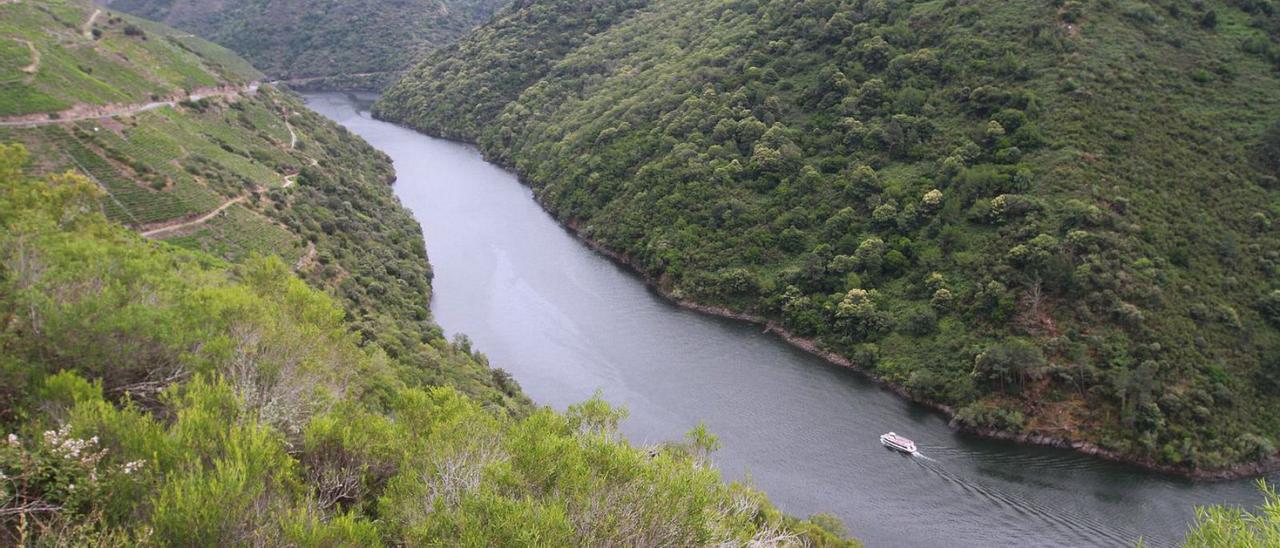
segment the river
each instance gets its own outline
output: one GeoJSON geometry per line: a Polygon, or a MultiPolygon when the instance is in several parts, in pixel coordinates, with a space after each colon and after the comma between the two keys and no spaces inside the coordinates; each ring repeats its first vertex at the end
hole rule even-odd
{"type": "Polygon", "coordinates": [[[826,511],[841,517],[851,533],[871,546],[1132,546],[1141,535],[1149,547],[1177,544],[1199,504],[1227,503],[1253,506],[1261,500],[1252,480],[1196,484],[1062,450],[983,440],[950,431],[944,416],[896,396],[858,375],[798,350],[756,326],[715,318],[678,308],[661,298],[634,275],[583,245],[539,207],[515,175],[485,161],[474,147],[427,136],[370,118],[367,99],[332,93],[306,95],[308,106],[351,130],[391,156],[398,174],[396,193],[422,224],[435,275],[432,311],[446,333],[466,333],[494,364],[509,371],[535,401],[562,409],[601,390],[606,400],[630,409],[623,432],[638,445],[679,438],[701,420],[723,441],[714,461],[728,479],[749,479],[785,511],[800,516],[826,511]],[[921,455],[912,457],[889,451],[878,443],[878,435],[893,430],[917,441],[921,455]]]}

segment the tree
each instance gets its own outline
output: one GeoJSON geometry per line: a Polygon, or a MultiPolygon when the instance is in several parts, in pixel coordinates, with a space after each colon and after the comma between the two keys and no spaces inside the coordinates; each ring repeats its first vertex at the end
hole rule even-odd
{"type": "Polygon", "coordinates": [[[1002,342],[992,345],[975,357],[974,377],[998,384],[1000,392],[1006,391],[1007,384],[1016,381],[1021,389],[1026,379],[1037,377],[1047,362],[1040,348],[1022,338],[1009,338],[1002,342]]]}
{"type": "Polygon", "coordinates": [[[1255,304],[1255,308],[1260,312],[1264,319],[1273,325],[1280,327],[1280,290],[1273,290],[1259,299],[1255,304]]]}

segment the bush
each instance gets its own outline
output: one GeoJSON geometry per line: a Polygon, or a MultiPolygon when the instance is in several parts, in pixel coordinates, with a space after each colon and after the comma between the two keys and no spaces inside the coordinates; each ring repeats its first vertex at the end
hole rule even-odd
{"type": "Polygon", "coordinates": [[[1232,546],[1280,546],[1280,498],[1273,487],[1264,480],[1258,480],[1258,487],[1264,497],[1261,509],[1254,515],[1238,507],[1225,505],[1200,507],[1196,508],[1196,519],[1185,539],[1185,545],[1189,548],[1208,548],[1232,546]]]}
{"type": "Polygon", "coordinates": [[[1280,327],[1280,290],[1273,290],[1258,299],[1254,306],[1268,323],[1276,327],[1280,327]]]}
{"type": "Polygon", "coordinates": [[[1260,158],[1264,168],[1279,176],[1280,176],[1280,120],[1270,126],[1264,133],[1262,137],[1258,157],[1260,158]]]}

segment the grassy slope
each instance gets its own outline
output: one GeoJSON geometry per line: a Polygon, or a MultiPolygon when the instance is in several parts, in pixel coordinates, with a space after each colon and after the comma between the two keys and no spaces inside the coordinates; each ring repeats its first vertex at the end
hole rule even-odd
{"type": "MultiPolygon", "coordinates": [[[[76,171],[89,175],[107,191],[100,202],[108,218],[144,231],[200,218],[230,200],[241,200],[205,223],[162,234],[175,244],[239,261],[255,254],[280,255],[309,281],[343,300],[351,326],[366,340],[378,342],[395,360],[410,365],[424,383],[451,385],[489,405],[519,411],[527,408],[528,402],[504,371],[489,369],[484,357],[446,341],[429,314],[431,274],[419,225],[396,199],[389,184],[395,178],[388,158],[345,130],[307,109],[296,97],[264,87],[257,93],[232,99],[213,98],[111,119],[73,122],[33,128],[0,128],[0,142],[20,142],[33,152],[29,171],[39,175],[76,171]]],[[[224,86],[258,76],[228,50],[150,22],[137,22],[148,40],[124,35],[124,22],[105,12],[96,19],[102,33],[94,37],[71,31],[63,21],[86,19],[93,9],[85,4],[39,1],[0,5],[0,10],[20,10],[24,34],[41,52],[76,51],[79,65],[40,64],[35,81],[78,82],[88,89],[107,81],[113,91],[100,102],[141,103],[158,93],[171,94],[165,75],[181,75],[202,86],[224,86]],[[141,65],[124,64],[120,52],[141,65]],[[118,82],[145,82],[128,88],[118,82]],[[109,72],[105,81],[94,76],[109,72]]],[[[57,110],[77,101],[99,103],[99,98],[62,87],[57,110]]]]}
{"type": "Polygon", "coordinates": [[[188,0],[114,0],[108,4],[113,8],[182,28],[236,50],[275,79],[293,80],[309,79],[301,85],[318,89],[377,89],[393,81],[394,74],[406,67],[421,53],[452,42],[467,31],[488,19],[505,1],[501,0],[406,0],[390,3],[368,0],[236,0],[216,3],[188,0]]]}
{"type": "Polygon", "coordinates": [[[95,8],[83,2],[51,1],[0,3],[0,42],[3,52],[0,62],[0,116],[64,110],[77,104],[98,104],[145,101],[153,97],[168,96],[180,91],[225,84],[239,84],[260,78],[260,74],[225,50],[214,45],[181,37],[156,25],[126,16],[104,13],[95,18],[91,29],[88,24],[95,8]],[[39,62],[33,67],[34,58],[27,45],[33,47],[39,62]]]}
{"type": "MultiPolygon", "coordinates": [[[[1261,135],[1280,118],[1273,5],[1266,2],[878,2],[743,2],[672,1],[614,17],[598,35],[547,36],[538,24],[504,25],[503,20],[574,18],[562,3],[543,2],[506,15],[457,46],[430,56],[387,93],[377,113],[429,132],[477,140],[486,154],[519,170],[549,209],[656,279],[675,296],[764,315],[906,388],[915,396],[952,405],[967,426],[1086,440],[1150,462],[1210,470],[1275,455],[1280,423],[1274,403],[1280,390],[1280,338],[1265,316],[1280,248],[1273,229],[1276,174],[1267,170],[1261,135]],[[484,44],[534,40],[573,46],[539,63],[510,63],[484,44]]],[[[606,13],[621,2],[589,2],[606,13]]]]}

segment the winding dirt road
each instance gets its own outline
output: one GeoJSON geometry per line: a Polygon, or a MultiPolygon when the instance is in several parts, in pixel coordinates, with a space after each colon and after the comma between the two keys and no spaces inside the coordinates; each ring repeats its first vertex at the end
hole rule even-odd
{"type": "Polygon", "coordinates": [[[210,212],[189,221],[176,224],[165,225],[140,232],[142,236],[150,238],[163,237],[162,235],[193,226],[203,224],[233,205],[244,201],[248,196],[242,195],[225,202],[217,208],[210,212]]]}
{"type": "Polygon", "coordinates": [[[256,81],[243,86],[216,89],[198,90],[192,93],[175,95],[167,100],[130,104],[100,105],[78,105],[70,109],[55,113],[38,113],[0,118],[0,127],[34,127],[121,116],[130,116],[163,107],[173,107],[185,100],[195,101],[206,98],[216,97],[235,98],[243,94],[252,94],[257,92],[259,85],[256,81]]]}

